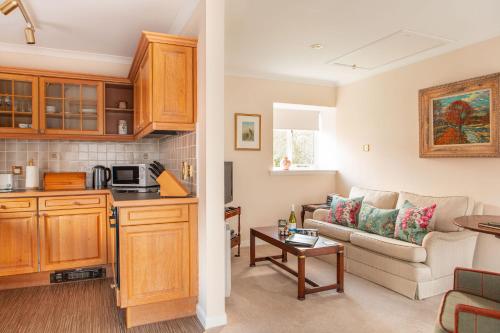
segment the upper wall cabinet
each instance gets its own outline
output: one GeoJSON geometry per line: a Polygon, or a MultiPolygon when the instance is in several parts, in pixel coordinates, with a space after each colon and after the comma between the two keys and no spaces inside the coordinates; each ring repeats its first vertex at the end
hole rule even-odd
{"type": "Polygon", "coordinates": [[[10,74],[0,74],[0,131],[4,133],[18,133],[22,134],[38,132],[38,79],[34,76],[10,74]]]}
{"type": "Polygon", "coordinates": [[[179,37],[175,36],[148,32],[143,32],[132,66],[129,77],[134,84],[135,94],[135,133],[138,138],[155,131],[177,131],[194,130],[196,119],[196,39],[179,37]]]}
{"type": "Polygon", "coordinates": [[[45,134],[95,135],[103,135],[103,83],[98,81],[92,81],[41,77],[40,82],[41,120],[40,133],[45,134]]]}

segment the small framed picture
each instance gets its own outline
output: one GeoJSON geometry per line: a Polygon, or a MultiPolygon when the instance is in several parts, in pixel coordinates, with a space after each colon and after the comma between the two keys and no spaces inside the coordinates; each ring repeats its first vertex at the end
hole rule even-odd
{"type": "Polygon", "coordinates": [[[235,150],[261,150],[261,115],[255,114],[246,114],[236,113],[235,116],[235,150]]]}

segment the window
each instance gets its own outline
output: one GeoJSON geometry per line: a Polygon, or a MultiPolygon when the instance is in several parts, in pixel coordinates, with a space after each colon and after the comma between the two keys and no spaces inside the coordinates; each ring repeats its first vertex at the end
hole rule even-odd
{"type": "Polygon", "coordinates": [[[273,159],[272,163],[273,169],[277,170],[282,169],[283,160],[287,157],[291,164],[290,170],[327,170],[332,169],[330,161],[325,161],[332,156],[332,142],[334,126],[333,108],[317,106],[279,103],[273,103],[273,159]],[[323,149],[324,153],[320,154],[323,149]]]}
{"type": "Polygon", "coordinates": [[[307,130],[273,129],[273,167],[277,168],[281,168],[281,161],[286,157],[292,162],[292,168],[314,168],[316,165],[316,161],[315,154],[317,150],[315,146],[317,139],[317,131],[307,130]]]}

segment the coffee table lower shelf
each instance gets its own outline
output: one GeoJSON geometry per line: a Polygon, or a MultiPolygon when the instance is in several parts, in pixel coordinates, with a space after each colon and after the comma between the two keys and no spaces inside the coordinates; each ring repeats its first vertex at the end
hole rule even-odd
{"type": "MultiPolygon", "coordinates": [[[[343,293],[344,275],[344,250],[343,245],[339,243],[334,246],[316,246],[313,248],[300,248],[285,243],[283,238],[278,236],[273,227],[264,227],[260,228],[251,228],[250,251],[250,267],[255,267],[256,262],[268,261],[279,267],[289,273],[297,277],[298,289],[297,299],[304,300],[306,295],[309,294],[335,289],[339,293],[343,293]],[[305,260],[308,256],[312,257],[327,254],[337,254],[337,283],[321,286],[315,282],[305,277],[305,260]],[[262,257],[255,257],[255,237],[259,238],[281,249],[283,254],[277,255],[262,257]],[[298,272],[285,265],[288,253],[296,255],[298,259],[298,272]],[[313,288],[306,288],[306,283],[313,288]],[[281,262],[277,260],[281,258],[281,262]]],[[[319,238],[322,242],[325,239],[319,238]]]]}

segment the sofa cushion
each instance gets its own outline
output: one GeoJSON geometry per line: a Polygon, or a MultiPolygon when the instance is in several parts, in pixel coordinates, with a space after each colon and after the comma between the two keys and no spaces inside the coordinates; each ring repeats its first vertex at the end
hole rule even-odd
{"type": "Polygon", "coordinates": [[[436,204],[426,207],[416,207],[407,200],[399,211],[396,222],[394,238],[413,243],[418,245],[422,245],[422,242],[425,236],[429,231],[428,227],[436,208],[436,204]]]}
{"type": "Polygon", "coordinates": [[[351,234],[355,232],[365,233],[356,229],[336,224],[329,223],[317,220],[306,219],[304,223],[304,228],[313,228],[318,229],[319,233],[324,236],[335,239],[349,242],[351,234]]]}
{"type": "Polygon", "coordinates": [[[352,187],[349,196],[351,198],[360,197],[364,197],[363,202],[371,205],[378,208],[387,209],[391,209],[395,208],[398,197],[398,193],[389,191],[385,191],[375,190],[358,187],[352,187]]]}
{"type": "Polygon", "coordinates": [[[382,254],[395,258],[411,262],[425,262],[426,258],[426,251],[424,247],[414,244],[378,235],[365,233],[352,233],[350,236],[350,242],[354,245],[382,254]]]}
{"type": "MultiPolygon", "coordinates": [[[[458,291],[449,291],[445,296],[441,305],[440,312],[440,323],[443,328],[448,331],[453,332],[455,331],[455,308],[458,304],[462,304],[487,309],[500,311],[500,303],[493,301],[477,296],[458,291]]],[[[476,325],[482,324],[478,321],[476,325]]],[[[483,331],[478,329],[478,333],[483,331]]],[[[474,317],[470,319],[474,321],[474,317]]],[[[499,326],[500,328],[500,322],[498,322],[499,326]]]]}
{"type": "Polygon", "coordinates": [[[357,228],[358,222],[358,216],[361,206],[364,197],[352,198],[344,198],[340,196],[335,196],[332,198],[331,209],[328,219],[328,222],[335,223],[350,227],[357,228]]]}
{"type": "Polygon", "coordinates": [[[398,215],[398,209],[380,209],[368,204],[363,203],[360,211],[359,216],[358,229],[363,230],[368,232],[392,238],[394,238],[394,234],[396,219],[398,215]]]}
{"type": "Polygon", "coordinates": [[[462,230],[454,224],[454,218],[467,215],[469,207],[469,198],[461,196],[438,197],[426,196],[405,192],[400,192],[397,204],[397,208],[401,208],[406,200],[419,207],[429,206],[433,204],[437,205],[434,215],[429,226],[429,230],[435,230],[445,232],[458,231],[462,230]]]}

